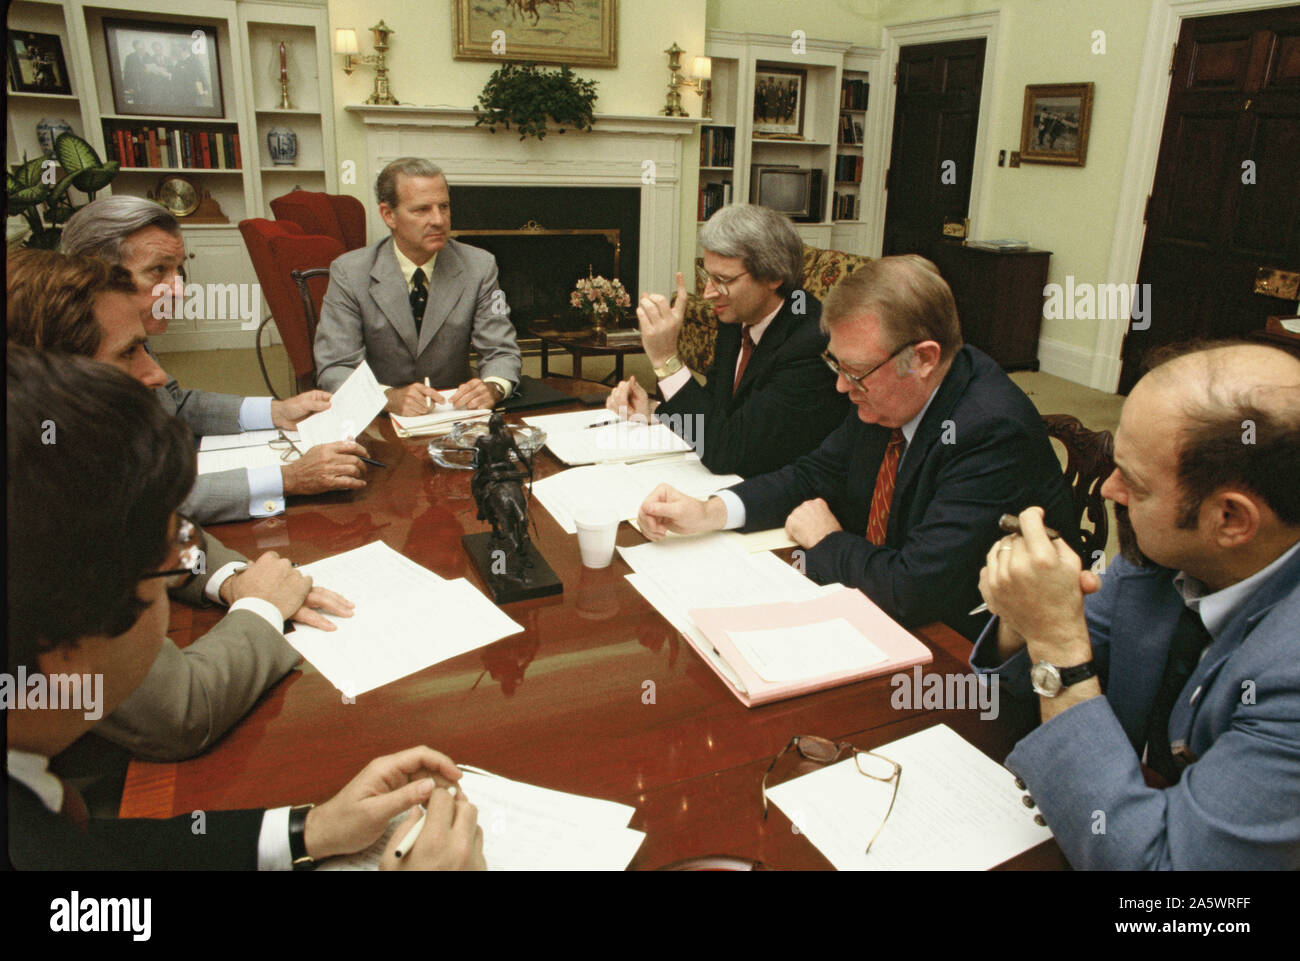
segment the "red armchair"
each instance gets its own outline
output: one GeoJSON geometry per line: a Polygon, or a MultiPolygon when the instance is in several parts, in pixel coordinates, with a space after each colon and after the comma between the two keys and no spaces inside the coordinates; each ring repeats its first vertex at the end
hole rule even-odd
{"type": "Polygon", "coordinates": [[[341,243],[346,251],[365,246],[366,240],[365,210],[361,202],[348,195],[333,195],[320,192],[295,190],[283,196],[270,201],[270,207],[278,222],[290,221],[301,227],[304,233],[333,237],[341,243]]]}

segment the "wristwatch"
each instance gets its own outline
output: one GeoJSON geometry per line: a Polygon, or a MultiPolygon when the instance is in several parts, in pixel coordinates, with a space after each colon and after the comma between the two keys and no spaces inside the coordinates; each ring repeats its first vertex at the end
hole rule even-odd
{"type": "Polygon", "coordinates": [[[316,866],[315,860],[307,854],[305,843],[305,829],[308,812],[313,808],[313,804],[290,807],[288,827],[290,853],[292,861],[292,867],[294,871],[313,871],[316,866]]]}
{"type": "Polygon", "coordinates": [[[1030,670],[1031,683],[1034,691],[1041,696],[1053,698],[1059,695],[1065,688],[1097,675],[1095,662],[1091,660],[1085,664],[1069,667],[1060,667],[1045,661],[1036,662],[1030,670]]]}
{"type": "Polygon", "coordinates": [[[674,354],[666,361],[662,367],[654,367],[653,369],[657,378],[662,379],[671,375],[682,369],[683,365],[678,356],[674,354]]]}

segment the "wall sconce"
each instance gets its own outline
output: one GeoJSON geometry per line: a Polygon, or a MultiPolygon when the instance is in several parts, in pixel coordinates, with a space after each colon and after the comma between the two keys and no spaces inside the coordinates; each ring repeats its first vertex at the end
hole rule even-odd
{"type": "Polygon", "coordinates": [[[347,76],[359,65],[374,65],[376,69],[375,85],[372,94],[364,103],[383,105],[395,105],[399,102],[392,96],[389,86],[385,55],[389,48],[388,37],[394,32],[382,20],[370,28],[374,36],[373,42],[376,54],[360,55],[356,31],[349,28],[336,29],[335,52],[343,56],[343,70],[347,76]]]}
{"type": "Polygon", "coordinates": [[[669,56],[670,79],[666,104],[659,114],[667,116],[690,116],[681,106],[681,97],[678,88],[685,86],[693,89],[704,98],[702,108],[704,116],[709,116],[711,109],[711,60],[706,57],[695,57],[693,63],[692,78],[688,80],[681,72],[681,54],[685,51],[675,43],[665,51],[669,56]]]}

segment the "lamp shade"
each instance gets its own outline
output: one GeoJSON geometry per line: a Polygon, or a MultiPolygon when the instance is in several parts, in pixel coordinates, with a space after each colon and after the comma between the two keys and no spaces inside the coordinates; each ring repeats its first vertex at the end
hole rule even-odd
{"type": "Polygon", "coordinates": [[[692,76],[699,79],[711,79],[711,58],[707,57],[694,57],[691,77],[692,76]]]}
{"type": "Polygon", "coordinates": [[[336,30],[335,53],[345,55],[355,55],[359,53],[358,39],[355,29],[340,28],[336,30]]]}

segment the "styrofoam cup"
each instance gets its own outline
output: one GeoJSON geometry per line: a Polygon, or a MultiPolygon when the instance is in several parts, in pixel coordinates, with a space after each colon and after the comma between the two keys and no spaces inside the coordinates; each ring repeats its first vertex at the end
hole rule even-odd
{"type": "Polygon", "coordinates": [[[612,563],[619,520],[615,512],[605,509],[586,509],[575,514],[575,522],[581,555],[584,566],[595,569],[608,567],[612,563]]]}

